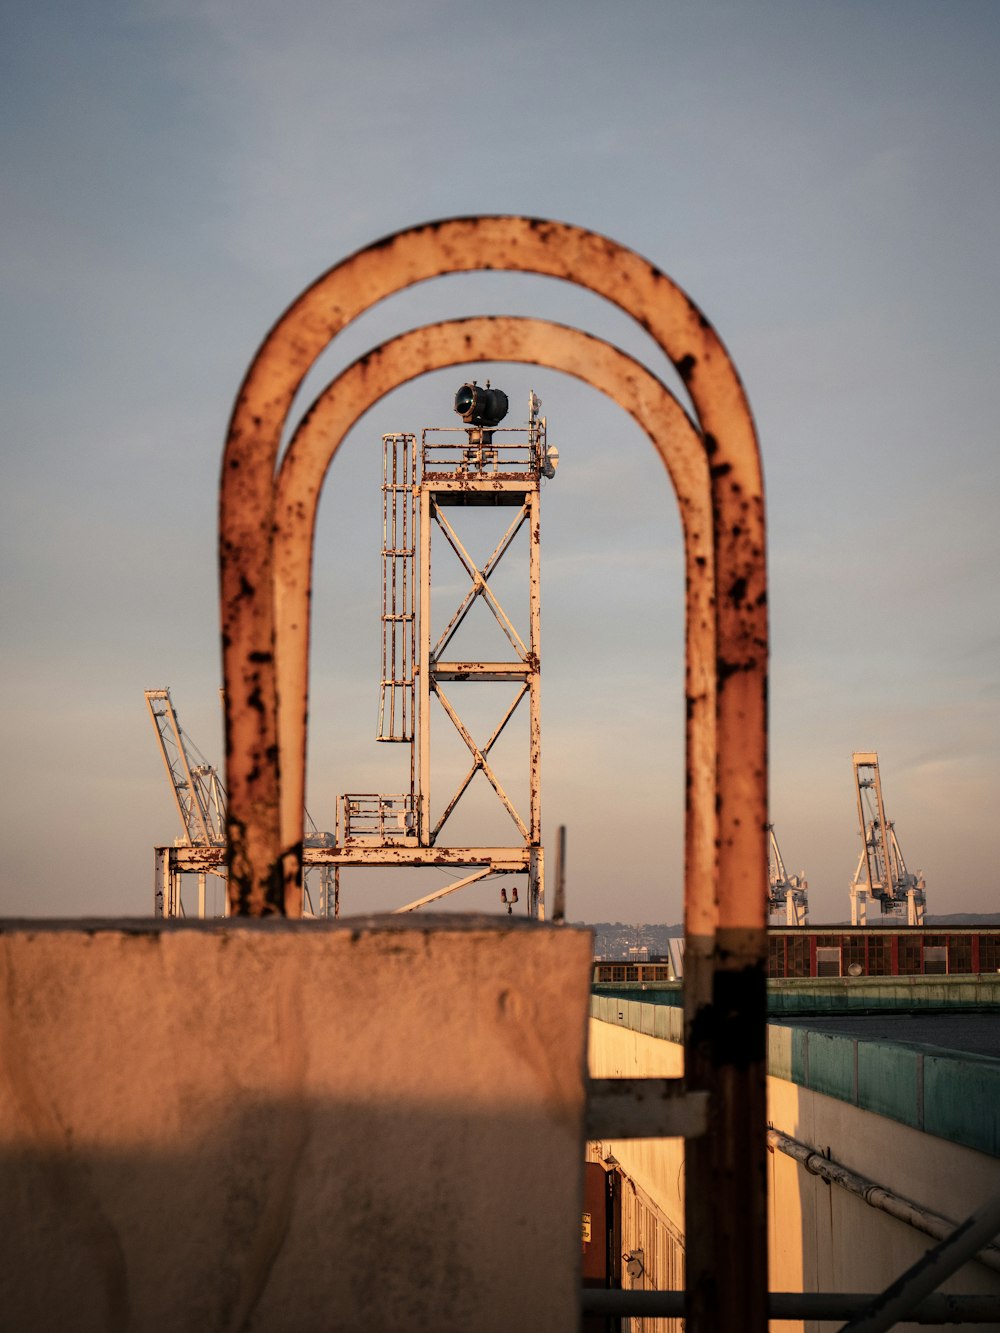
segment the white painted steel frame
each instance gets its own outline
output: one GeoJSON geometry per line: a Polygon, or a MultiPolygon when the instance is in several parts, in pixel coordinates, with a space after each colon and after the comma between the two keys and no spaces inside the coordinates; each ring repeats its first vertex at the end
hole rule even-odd
{"type": "MultiPolygon", "coordinates": [[[[540,516],[539,473],[530,473],[515,482],[501,474],[458,478],[453,474],[436,472],[418,484],[420,545],[418,753],[419,839],[423,845],[433,847],[478,772],[482,773],[511,819],[528,853],[528,911],[533,916],[544,918],[543,863],[541,859],[540,724],[540,516]],[[529,702],[528,770],[529,822],[525,823],[488,760],[489,754],[527,693],[529,702]],[[431,814],[432,754],[432,701],[434,697],[473,757],[470,769],[434,821],[431,814]],[[521,686],[485,744],[478,745],[443,686],[449,681],[520,682],[521,686]],[[484,601],[517,656],[513,662],[441,660],[477,599],[484,601]],[[507,555],[525,522],[528,526],[529,627],[527,645],[487,582],[507,555]],[[472,557],[450,518],[461,512],[469,520],[480,511],[475,499],[481,492],[494,496],[499,492],[522,503],[481,568],[472,557]],[[471,582],[441,634],[435,640],[432,615],[433,573],[433,533],[436,528],[443,536],[471,582]],[[448,497],[447,514],[438,501],[448,497]]],[[[483,848],[467,848],[470,865],[483,856],[483,848]]],[[[423,904],[444,895],[436,892],[418,901],[423,904]]],[[[461,882],[470,884],[484,877],[477,873],[461,882]]]]}

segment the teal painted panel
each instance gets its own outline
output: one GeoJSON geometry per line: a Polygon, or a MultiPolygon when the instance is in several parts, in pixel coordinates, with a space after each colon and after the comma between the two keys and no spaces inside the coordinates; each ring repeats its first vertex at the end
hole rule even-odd
{"type": "Polygon", "coordinates": [[[922,1052],[886,1043],[861,1042],[857,1042],[858,1105],[916,1128],[921,1128],[922,1109],[920,1102],[922,1052]]]}
{"type": "Polygon", "coordinates": [[[800,1086],[808,1086],[809,1060],[809,1034],[807,1029],[799,1028],[794,1028],[790,1030],[792,1035],[791,1056],[791,1076],[793,1081],[800,1086]]]}
{"type": "Polygon", "coordinates": [[[767,1072],[772,1076],[793,1082],[793,1045],[794,1029],[770,1024],[768,1028],[767,1072]]]}
{"type": "Polygon", "coordinates": [[[643,1034],[650,1036],[655,1036],[655,1015],[656,1005],[644,1002],[639,1004],[639,1020],[640,1024],[639,1029],[643,1034]]]}
{"type": "Polygon", "coordinates": [[[847,1037],[815,1032],[808,1032],[808,1087],[815,1090],[848,1102],[854,1102],[855,1040],[847,1037]]]}
{"type": "Polygon", "coordinates": [[[1000,1061],[964,1055],[960,1060],[950,1056],[925,1053],[924,1058],[924,1127],[925,1131],[1000,1157],[1000,1061]]]}
{"type": "Polygon", "coordinates": [[[983,974],[978,976],[913,976],[845,978],[795,978],[771,979],[768,983],[768,1011],[774,1016],[888,1010],[900,1012],[924,1009],[1000,1008],[1000,976],[983,974]]]}

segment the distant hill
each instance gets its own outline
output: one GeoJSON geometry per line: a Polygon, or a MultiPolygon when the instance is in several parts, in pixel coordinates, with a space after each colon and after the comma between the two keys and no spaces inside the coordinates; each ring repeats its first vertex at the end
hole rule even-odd
{"type": "MultiPolygon", "coordinates": [[[[669,939],[683,937],[683,924],[634,924],[618,922],[575,922],[594,930],[595,955],[606,960],[639,960],[645,950],[646,957],[667,955],[669,939]]],[[[941,915],[927,915],[926,928],[968,927],[980,927],[1000,925],[1000,913],[956,913],[941,915]]],[[[833,922],[810,922],[806,930],[849,930],[853,927],[846,921],[833,922]]],[[[869,924],[886,929],[898,928],[902,923],[898,919],[878,917],[869,924]]]]}
{"type": "Polygon", "coordinates": [[[996,913],[957,913],[941,915],[926,915],[925,924],[929,926],[977,926],[1000,925],[1000,912],[996,913]]]}

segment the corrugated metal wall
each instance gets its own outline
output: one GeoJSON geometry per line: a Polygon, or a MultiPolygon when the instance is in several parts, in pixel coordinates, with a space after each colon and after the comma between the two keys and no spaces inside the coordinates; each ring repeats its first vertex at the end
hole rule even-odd
{"type": "MultiPolygon", "coordinates": [[[[641,1188],[619,1171],[620,1181],[622,1259],[622,1284],[625,1289],[682,1290],[684,1286],[684,1248],[682,1235],[641,1188]],[[628,1257],[641,1253],[642,1273],[635,1276],[630,1275],[628,1257]]],[[[681,1333],[684,1324],[682,1319],[647,1318],[622,1321],[623,1333],[681,1333]]]]}

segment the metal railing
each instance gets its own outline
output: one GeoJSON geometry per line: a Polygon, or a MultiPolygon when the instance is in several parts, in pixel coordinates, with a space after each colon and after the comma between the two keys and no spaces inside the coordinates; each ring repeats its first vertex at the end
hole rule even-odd
{"type": "Polygon", "coordinates": [[[517,477],[538,476],[542,469],[542,435],[532,426],[487,428],[462,426],[458,427],[429,427],[422,430],[421,451],[424,478],[471,477],[486,475],[517,477]]]}
{"type": "Polygon", "coordinates": [[[340,796],[338,804],[338,841],[347,844],[366,841],[415,845],[417,840],[417,814],[414,796],[408,793],[400,794],[347,794],[340,796]]]}

